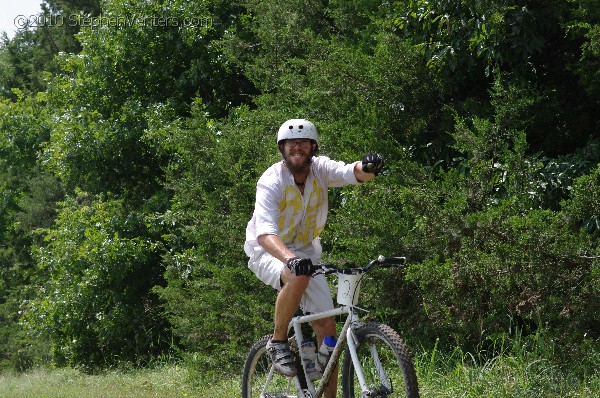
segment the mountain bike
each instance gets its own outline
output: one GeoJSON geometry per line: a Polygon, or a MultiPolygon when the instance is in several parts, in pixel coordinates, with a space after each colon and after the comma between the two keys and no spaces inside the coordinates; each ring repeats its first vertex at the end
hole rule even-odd
{"type": "Polygon", "coordinates": [[[331,264],[315,265],[315,274],[338,274],[337,299],[338,306],[332,310],[293,317],[288,328],[294,333],[289,338],[291,350],[295,354],[298,373],[295,377],[286,377],[274,371],[266,346],[272,335],[265,335],[255,342],[249,351],[244,366],[242,380],[242,398],[321,398],[344,350],[341,372],[342,393],[344,398],[357,397],[419,397],[418,384],[411,353],[396,331],[384,324],[376,322],[361,323],[358,312],[369,312],[357,306],[360,290],[361,282],[365,274],[377,267],[403,267],[406,261],[405,257],[388,257],[380,256],[363,267],[355,268],[341,268],[331,264]],[[301,325],[315,320],[342,315],[346,316],[335,346],[319,380],[311,381],[308,376],[303,350],[299,349],[304,341],[301,325]]]}

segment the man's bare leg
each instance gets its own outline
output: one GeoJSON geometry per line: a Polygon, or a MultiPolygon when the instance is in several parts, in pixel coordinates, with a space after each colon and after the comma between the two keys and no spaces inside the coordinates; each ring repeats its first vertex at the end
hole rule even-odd
{"type": "Polygon", "coordinates": [[[281,275],[281,279],[283,283],[283,287],[278,294],[275,305],[274,325],[273,340],[287,340],[288,327],[291,319],[299,307],[301,298],[310,280],[307,276],[295,276],[288,268],[283,268],[281,275]]]}
{"type": "MultiPolygon", "coordinates": [[[[315,321],[312,322],[312,325],[320,345],[326,336],[337,336],[336,326],[334,317],[330,318],[326,318],[315,321]]],[[[335,398],[336,396],[337,385],[338,375],[338,366],[333,371],[328,385],[326,389],[324,394],[325,398],[335,398]]]]}
{"type": "MultiPolygon", "coordinates": [[[[273,340],[287,340],[288,327],[291,320],[299,306],[301,298],[308,285],[311,278],[303,276],[297,276],[288,269],[284,268],[281,274],[281,278],[283,286],[277,297],[275,305],[275,323],[273,336],[273,340]]],[[[337,336],[335,318],[326,318],[311,322],[320,345],[326,336],[337,336]]],[[[338,373],[337,367],[333,373],[324,395],[327,398],[335,398],[336,394],[338,373]]]]}

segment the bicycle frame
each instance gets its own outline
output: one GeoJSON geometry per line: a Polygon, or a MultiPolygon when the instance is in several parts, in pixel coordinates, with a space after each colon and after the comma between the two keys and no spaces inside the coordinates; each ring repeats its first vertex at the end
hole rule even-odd
{"type": "MultiPolygon", "coordinates": [[[[366,267],[341,270],[331,264],[322,264],[317,267],[321,270],[324,275],[337,272],[338,280],[338,287],[337,308],[318,313],[293,317],[288,326],[288,332],[293,329],[295,342],[298,349],[302,370],[306,383],[306,388],[302,385],[298,375],[293,378],[298,398],[320,398],[330,380],[343,349],[347,346],[353,365],[353,369],[359,383],[361,390],[364,394],[369,392],[369,387],[366,382],[363,369],[357,351],[358,339],[353,331],[362,326],[359,318],[358,311],[369,312],[357,306],[359,295],[361,274],[368,271],[376,264],[387,267],[404,265],[406,259],[402,257],[388,257],[380,256],[375,260],[371,261],[366,267]],[[343,326],[338,337],[338,341],[324,370],[318,387],[309,379],[305,365],[305,357],[301,347],[304,340],[301,328],[301,324],[340,315],[347,315],[343,326]]],[[[391,384],[386,376],[377,351],[374,346],[370,346],[371,356],[380,379],[386,387],[390,388],[391,384]]],[[[264,398],[274,374],[274,368],[271,367],[261,394],[264,398]]],[[[287,387],[291,387],[291,378],[287,387]]]]}
{"type": "MultiPolygon", "coordinates": [[[[313,382],[306,377],[306,381],[310,395],[307,397],[302,390],[298,377],[295,377],[296,391],[303,393],[298,397],[308,398],[309,397],[321,397],[337,362],[346,342],[353,362],[355,371],[362,390],[366,391],[367,387],[361,366],[356,351],[356,342],[352,329],[361,325],[357,311],[358,307],[344,305],[328,311],[315,314],[293,317],[288,328],[293,328],[298,347],[301,347],[303,339],[301,324],[306,323],[325,318],[346,314],[347,317],[338,337],[338,341],[333,351],[330,359],[321,377],[319,386],[316,390],[313,382]]],[[[298,350],[301,358],[302,368],[306,376],[306,370],[304,366],[304,359],[302,350],[298,350]]],[[[375,352],[373,356],[375,361],[379,361],[375,352]]]]}

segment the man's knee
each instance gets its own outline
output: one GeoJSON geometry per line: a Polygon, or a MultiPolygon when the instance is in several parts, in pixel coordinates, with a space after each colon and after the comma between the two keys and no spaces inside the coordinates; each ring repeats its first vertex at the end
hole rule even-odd
{"type": "Polygon", "coordinates": [[[310,278],[306,276],[298,276],[294,274],[288,269],[284,268],[281,273],[280,278],[282,287],[288,285],[292,289],[296,291],[305,291],[310,281],[310,278]]]}

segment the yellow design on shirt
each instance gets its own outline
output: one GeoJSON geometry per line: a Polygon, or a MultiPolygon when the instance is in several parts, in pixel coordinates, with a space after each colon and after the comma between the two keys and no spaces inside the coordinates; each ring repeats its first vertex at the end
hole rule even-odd
{"type": "Polygon", "coordinates": [[[322,192],[318,184],[317,179],[313,179],[312,190],[308,199],[303,226],[296,237],[294,244],[298,247],[302,247],[313,241],[322,231],[325,225],[318,226],[317,222],[319,214],[319,210],[323,201],[322,192]]]}
{"type": "Polygon", "coordinates": [[[297,188],[293,186],[287,186],[284,192],[284,197],[279,207],[280,213],[278,221],[278,229],[283,233],[281,237],[282,241],[287,244],[291,243],[294,239],[298,226],[300,220],[299,216],[302,210],[303,205],[302,200],[302,196],[297,188]]]}

